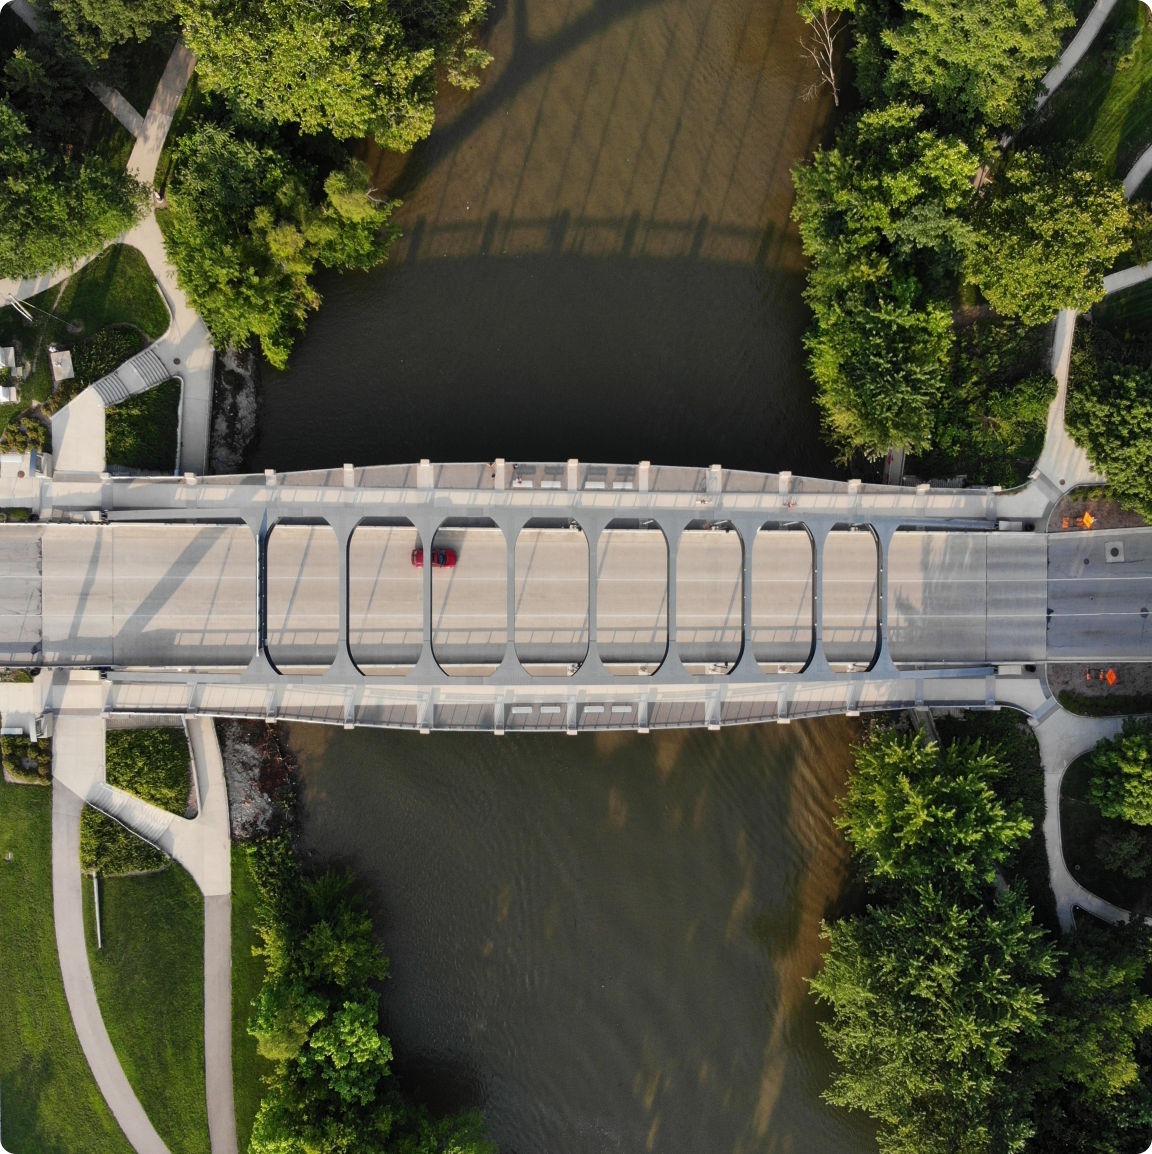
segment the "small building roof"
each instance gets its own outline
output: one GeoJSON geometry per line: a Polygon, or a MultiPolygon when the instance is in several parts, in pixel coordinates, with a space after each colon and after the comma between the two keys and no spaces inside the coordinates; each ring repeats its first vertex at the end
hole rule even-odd
{"type": "Polygon", "coordinates": [[[0,369],[14,370],[16,366],[16,352],[14,347],[8,347],[0,346],[0,369]]]}
{"type": "Polygon", "coordinates": [[[51,365],[53,380],[58,382],[75,377],[70,351],[66,350],[51,351],[49,355],[51,365]]]}

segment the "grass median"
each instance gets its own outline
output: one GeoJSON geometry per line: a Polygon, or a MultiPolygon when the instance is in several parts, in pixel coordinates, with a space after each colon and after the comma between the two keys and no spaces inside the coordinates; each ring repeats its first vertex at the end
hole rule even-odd
{"type": "Polygon", "coordinates": [[[101,921],[103,948],[97,950],[91,882],[86,880],[85,925],[89,958],[101,1014],[122,1068],[146,1113],[172,1154],[210,1154],[204,1076],[203,899],[191,877],[175,863],[161,873],[101,879],[101,921]]]}

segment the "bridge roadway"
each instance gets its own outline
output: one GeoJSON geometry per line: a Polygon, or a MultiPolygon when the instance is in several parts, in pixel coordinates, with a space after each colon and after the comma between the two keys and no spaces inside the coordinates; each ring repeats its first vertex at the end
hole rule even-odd
{"type": "Polygon", "coordinates": [[[402,466],[227,478],[43,479],[36,523],[0,526],[0,662],[58,671],[38,681],[49,714],[72,668],[104,669],[104,711],[255,716],[430,729],[566,730],[726,724],[915,705],[991,705],[1045,695],[1038,670],[1049,660],[1146,659],[1151,642],[1152,530],[1054,536],[1043,533],[1049,497],[1037,493],[896,488],[733,471],[568,463],[517,465],[495,464],[402,466]],[[413,549],[454,551],[452,568],[412,565],[413,549]]]}

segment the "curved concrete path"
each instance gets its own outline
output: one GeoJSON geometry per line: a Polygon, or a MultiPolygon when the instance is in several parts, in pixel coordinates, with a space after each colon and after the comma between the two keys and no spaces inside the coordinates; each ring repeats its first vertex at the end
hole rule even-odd
{"type": "Polygon", "coordinates": [[[1057,63],[1043,79],[1044,91],[1037,100],[1036,107],[1040,108],[1078,64],[1102,28],[1115,5],[1117,0],[1098,0],[1071,42],[1061,55],[1057,63]]]}
{"type": "Polygon", "coordinates": [[[92,981],[85,946],[79,854],[79,813],[89,803],[168,853],[192,875],[204,897],[205,1092],[212,1154],[237,1154],[232,1071],[231,986],[230,832],[227,795],[221,754],[211,718],[190,718],[187,726],[196,778],[199,816],[187,821],[106,784],[104,761],[105,722],[101,714],[107,685],[96,676],[72,673],[53,735],[53,893],[58,948],[67,997],[79,1039],[103,1096],[137,1154],[168,1154],[127,1082],[104,1028],[92,981]]]}
{"type": "Polygon", "coordinates": [[[1074,926],[1073,908],[1078,907],[1107,922],[1128,922],[1128,912],[1100,898],[1080,884],[1069,869],[1063,853],[1060,820],[1060,799],[1062,779],[1067,769],[1076,758],[1092,749],[1100,739],[1113,737],[1123,725],[1123,718],[1088,718],[1071,714],[1057,706],[1035,727],[1044,769],[1045,805],[1044,831],[1051,883],[1062,930],[1068,933],[1074,926]]]}
{"type": "MultiPolygon", "coordinates": [[[[79,858],[80,838],[80,817],[85,801],[59,780],[53,781],[52,846],[53,906],[56,937],[64,989],[77,1036],[99,1089],[136,1154],[168,1154],[167,1148],[156,1132],[130,1086],[112,1046],[99,1009],[89,965],[84,931],[82,877],[79,858]]],[[[91,738],[97,727],[103,736],[103,724],[98,715],[83,722],[96,722],[95,726],[80,723],[68,737],[91,738]]],[[[91,751],[91,740],[83,743],[91,751]]]]}

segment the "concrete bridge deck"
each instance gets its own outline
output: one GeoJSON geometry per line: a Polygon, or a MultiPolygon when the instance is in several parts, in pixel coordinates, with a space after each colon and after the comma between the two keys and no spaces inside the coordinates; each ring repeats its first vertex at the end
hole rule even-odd
{"type": "Polygon", "coordinates": [[[721,470],[495,462],[475,465],[421,465],[225,478],[42,480],[38,523],[0,526],[0,659],[6,664],[106,670],[106,710],[223,713],[429,728],[596,728],[736,722],[919,704],[992,704],[1002,679],[1029,680],[1046,661],[1146,657],[1152,584],[1152,529],[1047,537],[1043,494],[860,485],[721,470]],[[441,568],[428,564],[429,549],[452,549],[457,564],[441,568]]]}

